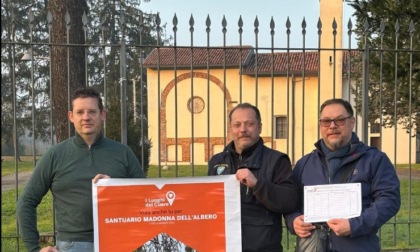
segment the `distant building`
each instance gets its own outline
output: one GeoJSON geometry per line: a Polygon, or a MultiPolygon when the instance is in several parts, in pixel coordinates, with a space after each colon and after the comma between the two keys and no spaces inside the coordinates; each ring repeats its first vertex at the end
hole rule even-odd
{"type": "MultiPolygon", "coordinates": [[[[149,54],[144,63],[147,69],[149,137],[152,141],[150,164],[174,162],[184,163],[205,164],[212,155],[223,150],[224,145],[230,141],[227,116],[233,107],[240,101],[256,104],[262,113],[262,137],[266,145],[289,154],[293,162],[314,149],[314,142],[319,139],[318,128],[319,103],[334,97],[349,99],[352,103],[353,95],[349,93],[349,85],[355,85],[343,75],[344,61],[349,52],[343,53],[339,50],[333,50],[334,44],[342,45],[342,1],[320,0],[321,19],[324,24],[332,24],[334,19],[337,23],[336,38],[332,37],[333,31],[330,25],[324,25],[322,41],[320,48],[329,48],[330,50],[264,53],[258,52],[251,46],[230,47],[226,49],[212,48],[164,48],[156,49],[149,54]]],[[[412,145],[411,162],[415,163],[416,153],[416,138],[410,138],[405,130],[398,128],[398,144],[394,146],[394,138],[388,137],[379,138],[375,125],[371,125],[368,144],[378,146],[392,159],[395,151],[397,158],[396,163],[409,163],[409,146],[412,145]]],[[[383,129],[383,136],[393,135],[393,128],[383,129]]],[[[362,128],[358,124],[357,129],[360,137],[362,128]]]]}

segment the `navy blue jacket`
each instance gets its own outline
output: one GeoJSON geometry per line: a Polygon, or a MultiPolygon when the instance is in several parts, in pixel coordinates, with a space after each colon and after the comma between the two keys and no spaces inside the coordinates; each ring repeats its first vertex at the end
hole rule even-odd
{"type": "MultiPolygon", "coordinates": [[[[325,164],[325,156],[320,147],[320,140],[315,144],[316,150],[299,160],[294,169],[292,175],[300,189],[302,199],[303,186],[326,184],[332,184],[336,183],[340,180],[342,168],[348,166],[355,166],[353,171],[346,180],[347,183],[361,183],[362,189],[362,214],[358,217],[349,219],[351,231],[351,235],[347,237],[338,237],[330,230],[330,245],[333,251],[370,251],[368,252],[380,251],[380,243],[379,238],[376,234],[379,228],[398,212],[401,204],[400,193],[400,184],[395,169],[386,154],[375,148],[367,146],[357,138],[356,134],[353,132],[352,143],[357,146],[354,152],[343,158],[342,164],[333,179],[329,182],[328,170],[325,164]]],[[[295,234],[293,227],[293,220],[298,216],[303,214],[303,200],[302,200],[298,211],[285,216],[287,226],[290,232],[295,234]]]]}
{"type": "Polygon", "coordinates": [[[291,212],[296,209],[298,202],[298,193],[297,188],[290,176],[292,171],[289,157],[285,154],[267,147],[263,143],[262,138],[255,145],[243,151],[241,155],[235,153],[233,141],[225,147],[224,151],[213,156],[209,163],[208,175],[218,175],[235,174],[238,168],[244,167],[249,168],[258,180],[256,185],[252,188],[247,189],[245,185],[241,184],[241,213],[242,235],[242,251],[250,251],[261,252],[265,251],[276,252],[282,251],[282,214],[291,212]]]}

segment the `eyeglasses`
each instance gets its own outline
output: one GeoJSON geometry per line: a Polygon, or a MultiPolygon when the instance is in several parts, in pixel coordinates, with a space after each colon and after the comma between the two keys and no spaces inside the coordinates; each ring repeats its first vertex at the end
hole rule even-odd
{"type": "Polygon", "coordinates": [[[331,121],[332,123],[333,121],[336,126],[340,126],[344,125],[347,119],[352,118],[352,116],[348,116],[348,117],[332,119],[320,119],[319,122],[322,127],[328,127],[331,125],[331,121]]]}

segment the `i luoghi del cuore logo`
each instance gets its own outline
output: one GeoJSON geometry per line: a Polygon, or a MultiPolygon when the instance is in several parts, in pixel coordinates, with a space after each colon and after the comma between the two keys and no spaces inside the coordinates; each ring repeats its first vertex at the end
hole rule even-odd
{"type": "Polygon", "coordinates": [[[150,198],[145,198],[145,207],[159,207],[172,206],[172,205],[175,200],[176,196],[175,192],[171,191],[169,191],[166,193],[166,197],[150,198]]]}

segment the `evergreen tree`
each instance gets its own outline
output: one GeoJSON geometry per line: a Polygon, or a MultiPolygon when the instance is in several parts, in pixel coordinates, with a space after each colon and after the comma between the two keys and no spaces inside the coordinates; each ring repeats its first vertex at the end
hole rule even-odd
{"type": "MultiPolygon", "coordinates": [[[[28,137],[32,137],[35,132],[36,140],[49,141],[49,122],[46,117],[48,113],[49,96],[43,95],[48,92],[48,86],[44,85],[48,78],[46,73],[48,62],[33,61],[33,66],[35,70],[33,77],[33,84],[31,77],[31,62],[22,61],[23,52],[27,52],[32,48],[28,45],[20,44],[23,42],[42,40],[42,32],[34,32],[46,24],[43,22],[35,17],[44,11],[41,5],[31,1],[16,1],[3,1],[1,6],[2,46],[2,58],[1,62],[2,68],[2,72],[1,76],[2,80],[2,109],[1,118],[2,140],[2,154],[7,155],[14,155],[14,138],[16,138],[18,149],[17,155],[22,154],[24,150],[23,145],[19,143],[21,137],[28,133],[28,137]],[[31,119],[34,114],[36,124],[34,132],[32,128],[33,119],[31,119]],[[36,109],[36,113],[33,113],[33,104],[36,109]],[[15,134],[14,123],[16,126],[16,137],[15,134]]],[[[33,46],[34,51],[38,49],[36,45],[33,46]]]]}
{"type": "MultiPolygon", "coordinates": [[[[148,128],[146,115],[147,111],[147,85],[145,69],[142,69],[142,62],[145,56],[151,52],[158,43],[162,45],[166,42],[160,39],[165,35],[157,31],[157,22],[158,18],[156,14],[143,13],[140,8],[140,2],[132,0],[124,1],[92,1],[90,13],[91,32],[89,38],[89,43],[107,43],[113,45],[122,43],[123,38],[127,45],[126,54],[126,66],[127,76],[125,82],[126,86],[127,106],[127,120],[128,132],[127,143],[139,159],[146,173],[149,161],[151,142],[147,135],[148,128]],[[136,85],[134,90],[132,85],[136,85]]],[[[90,64],[89,69],[89,83],[104,91],[107,110],[107,116],[105,128],[106,136],[117,141],[121,140],[121,95],[120,88],[121,84],[120,67],[121,52],[119,47],[109,47],[105,48],[92,48],[89,57],[90,64]]]]}
{"type": "Polygon", "coordinates": [[[140,9],[140,1],[128,0],[124,1],[82,0],[64,0],[36,1],[21,0],[17,1],[3,1],[2,6],[2,42],[6,41],[11,43],[2,45],[2,109],[8,113],[2,113],[2,151],[13,146],[13,87],[12,83],[16,83],[16,107],[20,134],[27,130],[32,133],[31,120],[31,64],[27,62],[17,61],[28,49],[32,48],[38,56],[50,57],[50,62],[36,63],[34,70],[36,113],[36,127],[37,139],[50,139],[49,112],[52,106],[55,132],[57,143],[68,138],[69,132],[67,116],[68,104],[68,96],[78,87],[93,86],[102,92],[109,112],[106,123],[106,136],[112,139],[120,140],[121,119],[120,74],[120,54],[119,45],[124,37],[126,45],[126,68],[127,100],[128,145],[134,150],[147,172],[149,152],[151,143],[147,136],[147,91],[145,72],[141,65],[144,58],[156,45],[165,43],[160,39],[165,36],[157,29],[159,20],[156,14],[145,14],[140,9]],[[49,63],[52,68],[50,83],[49,77],[49,63]],[[50,84],[51,82],[53,94],[50,98],[50,84]],[[20,73],[13,78],[13,67],[15,72],[20,73]],[[68,42],[76,46],[65,47],[68,42]],[[131,88],[134,82],[136,83],[135,91],[131,88]],[[67,78],[70,69],[69,85],[67,78]],[[33,11],[32,18],[27,15],[33,11]],[[23,44],[13,44],[18,41],[23,44]],[[67,57],[70,63],[67,67],[67,57]],[[34,42],[31,46],[27,42],[34,42]],[[90,46],[77,46],[86,44],[90,46]]]}
{"type": "MultiPolygon", "coordinates": [[[[355,9],[356,25],[354,32],[361,38],[358,44],[360,48],[364,48],[365,43],[378,50],[372,50],[370,54],[369,97],[369,110],[371,123],[378,122],[378,118],[382,115],[384,127],[391,127],[400,122],[408,130],[411,116],[411,126],[416,126],[418,134],[420,130],[420,97],[420,43],[420,34],[418,27],[420,20],[420,6],[416,0],[383,1],[363,0],[355,0],[349,4],[355,9]],[[409,106],[411,101],[411,109],[409,106]]],[[[354,91],[356,95],[357,108],[360,112],[362,93],[361,80],[354,91]]],[[[361,65],[361,55],[355,59],[355,65],[361,65]]],[[[361,73],[354,73],[354,77],[360,77],[361,73]]]]}

